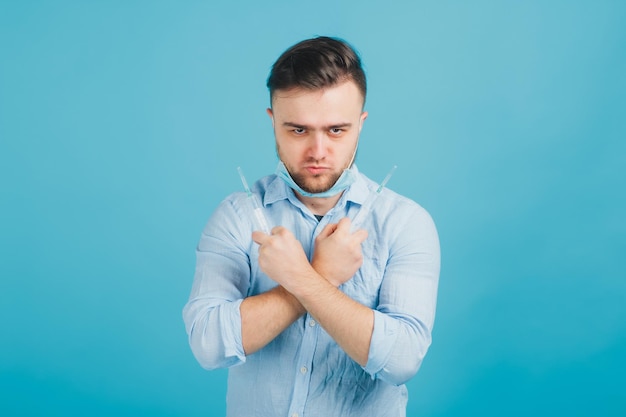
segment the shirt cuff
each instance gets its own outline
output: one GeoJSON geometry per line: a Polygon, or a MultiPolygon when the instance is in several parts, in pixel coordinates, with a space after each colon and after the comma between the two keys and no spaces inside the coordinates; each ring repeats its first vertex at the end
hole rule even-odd
{"type": "Polygon", "coordinates": [[[363,369],[374,378],[384,367],[388,361],[393,347],[399,334],[399,325],[398,321],[374,309],[374,327],[370,343],[367,364],[363,369]]]}
{"type": "Polygon", "coordinates": [[[242,337],[242,331],[240,307],[243,300],[238,300],[229,304],[225,312],[224,312],[226,316],[223,322],[226,326],[224,330],[224,353],[226,358],[229,358],[230,366],[240,363],[244,363],[246,360],[246,356],[243,348],[242,337]]]}

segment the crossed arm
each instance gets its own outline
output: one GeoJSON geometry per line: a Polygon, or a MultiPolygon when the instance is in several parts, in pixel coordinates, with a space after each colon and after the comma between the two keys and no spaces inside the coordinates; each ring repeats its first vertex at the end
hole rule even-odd
{"type": "Polygon", "coordinates": [[[361,244],[367,237],[367,231],[361,230],[350,234],[350,220],[345,218],[336,224],[330,224],[316,237],[314,255],[310,264],[297,238],[284,227],[275,227],[270,235],[254,231],[253,238],[259,245],[259,267],[280,285],[267,292],[247,298],[241,303],[240,309],[242,320],[242,340],[244,351],[248,355],[265,346],[302,315],[308,311],[314,318],[350,357],[364,367],[367,362],[374,321],[374,311],[353,300],[340,291],[337,287],[351,278],[362,264],[361,244]]]}
{"type": "Polygon", "coordinates": [[[245,357],[267,345],[292,323],[308,311],[349,356],[364,367],[365,372],[396,385],[404,383],[416,373],[430,344],[435,311],[440,258],[438,239],[434,224],[426,211],[413,205],[395,206],[396,216],[410,220],[396,222],[384,231],[393,238],[390,246],[383,249],[393,255],[385,259],[384,276],[376,296],[376,309],[370,309],[351,299],[336,288],[354,276],[362,261],[361,243],[365,241],[366,231],[349,234],[348,219],[327,228],[316,238],[313,259],[308,262],[300,244],[287,229],[275,228],[271,235],[256,232],[252,237],[259,243],[258,266],[280,285],[264,293],[247,297],[249,278],[240,266],[246,262],[245,248],[234,240],[225,245],[224,237],[220,233],[237,227],[235,215],[230,214],[210,223],[198,246],[195,277],[190,297],[182,312],[191,348],[199,363],[206,369],[228,367],[245,361],[245,357]]]}

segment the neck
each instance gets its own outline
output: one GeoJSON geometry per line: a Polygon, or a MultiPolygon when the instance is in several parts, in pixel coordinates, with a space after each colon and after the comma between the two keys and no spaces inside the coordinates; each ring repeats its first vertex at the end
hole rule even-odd
{"type": "Polygon", "coordinates": [[[306,197],[301,195],[296,191],[294,189],[294,193],[299,200],[315,215],[325,215],[328,211],[334,207],[341,197],[344,192],[341,192],[334,196],[330,197],[320,198],[306,197]]]}

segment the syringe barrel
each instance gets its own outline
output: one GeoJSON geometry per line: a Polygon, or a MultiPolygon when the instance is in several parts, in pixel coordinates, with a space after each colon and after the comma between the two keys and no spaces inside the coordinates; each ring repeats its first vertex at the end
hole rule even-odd
{"type": "Polygon", "coordinates": [[[268,224],[267,220],[264,215],[263,211],[261,207],[259,207],[254,209],[254,215],[256,222],[256,226],[260,229],[258,230],[262,231],[267,234],[270,234],[269,224],[268,224]]]}
{"type": "Polygon", "coordinates": [[[251,217],[255,230],[263,231],[264,233],[269,234],[270,230],[269,224],[265,216],[264,211],[262,207],[259,203],[255,195],[252,194],[246,198],[248,201],[251,217]]]}
{"type": "Polygon", "coordinates": [[[374,202],[378,197],[379,193],[375,192],[371,192],[361,206],[359,210],[353,219],[351,223],[351,232],[354,232],[360,228],[364,222],[371,210],[372,206],[374,202]]]}

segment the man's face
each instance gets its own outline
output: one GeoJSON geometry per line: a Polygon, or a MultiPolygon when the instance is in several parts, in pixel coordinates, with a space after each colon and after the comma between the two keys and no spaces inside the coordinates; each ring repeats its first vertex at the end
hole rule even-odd
{"type": "Polygon", "coordinates": [[[312,91],[299,88],[275,91],[272,101],[272,108],[266,111],[272,117],[278,155],[296,183],[304,190],[311,193],[323,192],[331,188],[345,169],[351,165],[356,148],[360,131],[368,112],[362,112],[363,98],[361,93],[353,81],[348,81],[329,88],[312,91]]]}

